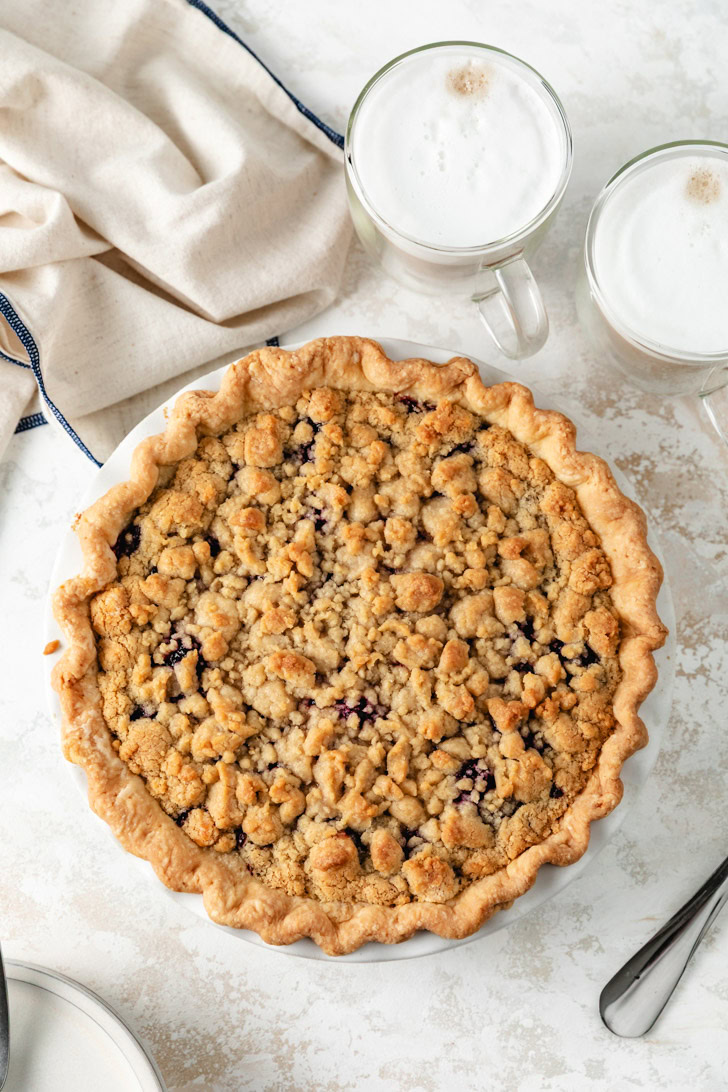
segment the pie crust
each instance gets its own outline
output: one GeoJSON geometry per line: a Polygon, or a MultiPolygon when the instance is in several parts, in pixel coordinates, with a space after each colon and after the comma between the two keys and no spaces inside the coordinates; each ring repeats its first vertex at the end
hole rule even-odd
{"type": "MultiPolygon", "coordinates": [[[[647,545],[645,515],[618,488],[604,460],[576,450],[574,425],[561,414],[536,408],[529,390],[513,382],[486,388],[472,362],[457,356],[441,367],[420,358],[393,363],[373,340],[336,336],[311,342],[294,352],[264,347],[228,367],[219,392],[193,391],[178,397],[164,433],[142,440],[133,453],[129,481],[115,486],[76,519],[85,568],[56,591],[53,608],[68,645],[52,676],[63,709],[63,753],[86,771],[90,803],[127,850],[149,861],[162,881],[173,890],[201,893],[209,916],[219,924],[255,930],[268,943],[287,944],[309,936],[328,954],[348,954],[367,941],[398,943],[425,929],[447,938],[464,938],[530,888],[542,863],[571,864],[586,851],[591,822],[609,813],[621,800],[620,766],[648,737],[637,710],[657,679],[652,653],[667,635],[655,609],[662,569],[647,545]],[[373,609],[396,634],[385,645],[327,650],[339,675],[377,661],[394,709],[411,710],[400,694],[402,684],[426,690],[408,737],[399,718],[362,695],[351,705],[328,689],[322,665],[286,646],[297,618],[271,608],[267,615],[277,650],[241,674],[267,697],[247,697],[244,711],[230,707],[224,671],[208,673],[207,722],[230,727],[253,717],[236,750],[196,764],[215,786],[215,807],[180,808],[167,793],[165,777],[154,781],[130,721],[149,728],[152,715],[109,687],[120,646],[114,628],[125,537],[133,515],[170,482],[180,463],[223,439],[239,456],[233,466],[275,467],[287,458],[276,438],[287,420],[311,461],[312,430],[290,408],[310,408],[314,434],[325,423],[322,462],[309,463],[326,487],[327,457],[342,442],[341,413],[363,453],[346,456],[348,468],[392,459],[377,430],[398,429],[433,470],[426,515],[398,518],[396,489],[344,529],[353,555],[363,543],[381,571],[359,567],[357,580],[377,584],[364,610],[370,623],[373,609]],[[256,797],[255,768],[238,764],[262,723],[273,726],[274,750],[294,722],[299,739],[308,725],[313,780],[276,769],[256,797]],[[298,828],[308,837],[307,858],[284,869],[270,844],[283,828],[288,853],[304,800],[308,807],[298,828]],[[578,743],[554,743],[559,715],[568,729],[570,706],[593,702],[578,743]],[[386,764],[343,783],[346,755],[362,756],[365,745],[386,764]],[[447,545],[470,518],[470,543],[459,561],[447,545]],[[554,637],[558,604],[567,637],[575,602],[574,647],[554,637]],[[467,599],[472,618],[453,631],[453,609],[467,599]],[[226,791],[231,777],[252,792],[246,804],[226,791]],[[481,740],[480,757],[465,759],[463,737],[481,740]],[[587,617],[599,655],[578,639],[587,617]],[[497,634],[483,664],[477,657],[487,633],[497,634]],[[536,738],[524,726],[532,715],[543,719],[536,738]],[[552,601],[537,579],[551,572],[552,601]],[[423,537],[440,545],[408,554],[423,537]],[[258,834],[274,813],[276,833],[258,834]],[[445,585],[449,607],[435,613],[445,585]],[[112,730],[119,715],[124,741],[112,730]],[[258,715],[249,705],[266,701],[258,715]]],[[[223,664],[227,643],[210,626],[175,632],[171,622],[146,670],[147,687],[170,678],[182,710],[211,656],[223,664]]],[[[203,563],[214,566],[210,552],[171,510],[166,530],[193,544],[165,550],[165,571],[147,568],[134,622],[175,617],[174,595],[203,563]]],[[[304,610],[311,602],[298,557],[314,542],[317,512],[303,512],[292,530],[284,573],[304,610]]],[[[266,516],[237,499],[226,500],[241,535],[260,531],[266,516]]],[[[245,595],[253,585],[254,570],[238,556],[226,563],[245,595]]],[[[167,705],[164,737],[192,718],[167,705]]],[[[390,476],[417,484],[416,457],[390,476]]],[[[268,584],[254,591],[261,614],[268,584]]]]}

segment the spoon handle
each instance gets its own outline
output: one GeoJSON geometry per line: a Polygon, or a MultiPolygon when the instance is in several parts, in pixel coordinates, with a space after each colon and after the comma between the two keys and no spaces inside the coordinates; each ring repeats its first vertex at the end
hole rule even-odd
{"type": "Polygon", "coordinates": [[[700,889],[614,976],[603,989],[599,1006],[602,1020],[613,1033],[623,1037],[637,1037],[646,1033],[653,1025],[667,1003],[693,954],[728,898],[728,857],[700,889]]]}

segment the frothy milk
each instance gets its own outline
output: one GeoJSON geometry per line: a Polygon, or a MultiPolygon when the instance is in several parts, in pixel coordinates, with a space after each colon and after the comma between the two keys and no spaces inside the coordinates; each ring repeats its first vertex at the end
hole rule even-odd
{"type": "Polygon", "coordinates": [[[600,291],[615,320],[637,335],[670,350],[686,353],[710,353],[728,350],[728,157],[703,153],[654,161],[617,183],[601,210],[594,235],[593,264],[600,291]]]}
{"type": "Polygon", "coordinates": [[[371,89],[361,105],[352,140],[352,153],[356,171],[369,204],[390,227],[428,245],[452,247],[475,247],[498,241],[525,226],[545,208],[559,185],[566,154],[564,128],[543,95],[505,60],[464,48],[414,54],[390,70],[371,89]]]}

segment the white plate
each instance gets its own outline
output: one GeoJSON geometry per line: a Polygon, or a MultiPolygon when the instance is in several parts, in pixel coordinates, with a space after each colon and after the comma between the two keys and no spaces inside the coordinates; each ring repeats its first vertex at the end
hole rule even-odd
{"type": "Polygon", "coordinates": [[[165,1092],[165,1085],[151,1055],[116,1013],[98,996],[80,984],[56,972],[30,964],[7,960],[6,964],[10,1028],[10,1072],[4,1092],[101,1092],[165,1092]]]}
{"type": "MultiPolygon", "coordinates": [[[[641,714],[650,734],[650,746],[629,758],[623,771],[624,799],[615,811],[592,826],[590,845],[581,859],[567,868],[543,866],[532,888],[507,911],[495,915],[474,935],[463,940],[446,940],[429,933],[419,933],[409,940],[393,947],[369,942],[350,956],[328,957],[309,939],[281,948],[268,945],[252,932],[219,926],[232,936],[271,950],[310,959],[333,959],[337,962],[376,962],[419,957],[469,943],[514,922],[555,895],[580,875],[615,834],[652,770],[669,715],[675,670],[675,617],[669,588],[664,584],[658,600],[658,611],[669,632],[666,646],[655,655],[659,671],[658,683],[642,706],[641,714]]],[[[79,505],[81,511],[115,484],[127,479],[131,454],[141,439],[165,430],[164,410],[174,403],[176,395],[132,430],[99,471],[79,505]]],[[[458,354],[453,351],[396,339],[382,338],[379,343],[393,360],[422,357],[441,364],[458,354]]],[[[69,528],[62,541],[50,581],[50,593],[64,580],[78,572],[82,564],[81,550],[75,535],[69,528]]],[[[55,724],[60,728],[60,706],[57,696],[50,686],[50,672],[59,653],[46,657],[46,678],[49,707],[55,724]]],[[[200,895],[167,892],[173,899],[209,921],[200,895]]],[[[218,390],[225,366],[183,388],[218,390]]],[[[514,378],[475,359],[485,383],[491,384],[514,378]]],[[[52,614],[49,595],[46,616],[46,641],[62,638],[52,614]]],[[[634,499],[634,491],[625,476],[613,467],[613,472],[621,491],[634,499]]],[[[581,448],[599,453],[598,446],[590,442],[588,430],[579,427],[579,440],[581,448]]],[[[563,409],[558,403],[535,392],[538,405],[542,408],[563,409]]],[[[72,770],[85,795],[85,776],[80,768],[73,766],[72,770]]],[[[659,544],[651,532],[649,545],[662,562],[659,544]]]]}

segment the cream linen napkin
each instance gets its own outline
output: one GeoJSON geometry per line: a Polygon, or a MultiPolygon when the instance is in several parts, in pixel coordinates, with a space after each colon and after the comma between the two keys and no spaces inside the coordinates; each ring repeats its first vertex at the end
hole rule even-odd
{"type": "Polygon", "coordinates": [[[88,455],[102,461],[133,424],[179,386],[244,350],[291,327],[327,306],[337,293],[350,236],[342,169],[341,138],[307,112],[200,0],[78,0],[58,5],[45,0],[0,0],[0,354],[30,367],[0,363],[0,454],[16,424],[35,377],[47,416],[53,413],[88,455]]]}

